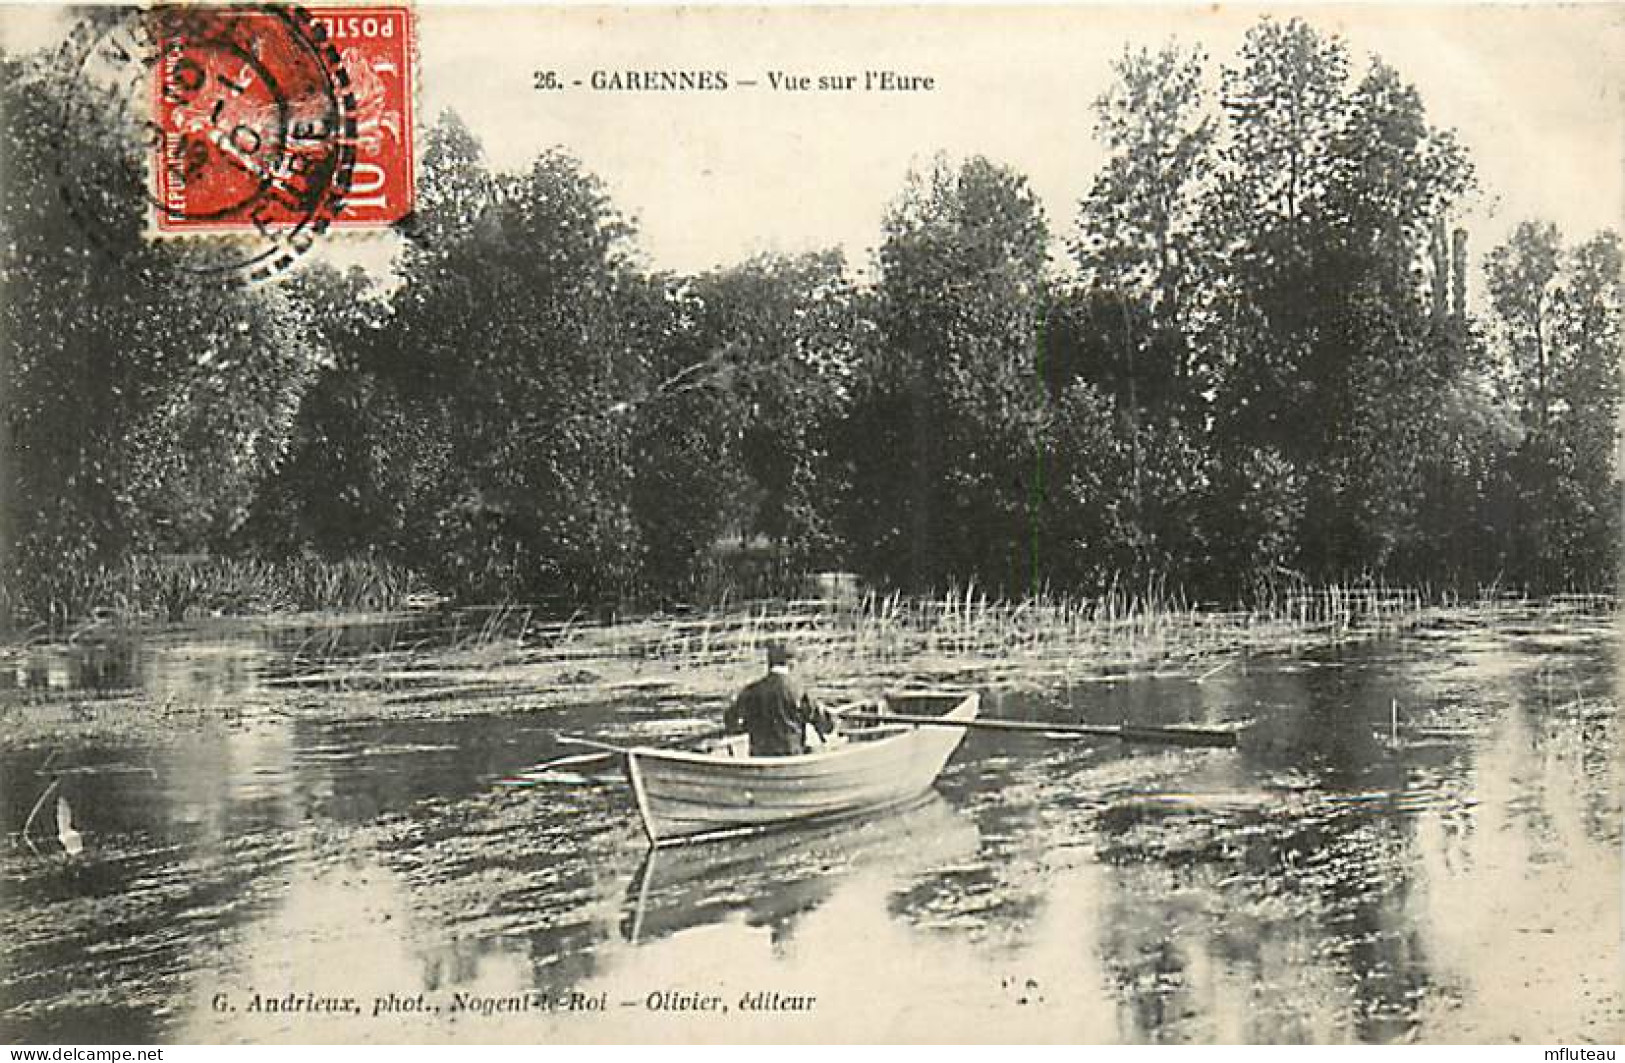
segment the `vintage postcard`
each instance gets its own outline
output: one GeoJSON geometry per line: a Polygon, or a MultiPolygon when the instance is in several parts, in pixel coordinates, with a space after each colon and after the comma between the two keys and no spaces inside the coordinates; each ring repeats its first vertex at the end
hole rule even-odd
{"type": "Polygon", "coordinates": [[[0,985],[0,1040],[31,1044],[971,1042],[1597,1045],[1625,1037],[1618,657],[1625,158],[1625,8],[1599,5],[494,6],[274,2],[0,6],[0,985]]]}

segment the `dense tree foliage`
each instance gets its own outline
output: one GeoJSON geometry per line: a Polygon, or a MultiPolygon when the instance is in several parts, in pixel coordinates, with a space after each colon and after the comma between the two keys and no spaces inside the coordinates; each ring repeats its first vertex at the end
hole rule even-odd
{"type": "Polygon", "coordinates": [[[284,460],[301,400],[319,357],[309,309],[284,288],[226,288],[196,268],[194,249],[144,238],[142,175],[123,168],[93,116],[94,99],[82,105],[83,125],[64,130],[62,141],[40,135],[59,124],[50,72],[34,63],[0,60],[0,120],[4,125],[6,180],[0,183],[0,371],[3,375],[8,566],[6,596],[53,623],[101,604],[86,598],[92,573],[135,552],[192,552],[220,544],[241,526],[268,471],[284,460]],[[107,208],[90,222],[73,207],[93,197],[107,208]],[[71,151],[81,165],[65,170],[56,165],[59,151],[71,151]]]}
{"type": "Polygon", "coordinates": [[[1033,577],[1033,539],[1048,414],[1037,369],[1037,330],[1048,232],[1042,213],[1021,176],[978,157],[957,168],[939,160],[929,173],[914,176],[888,218],[873,312],[877,333],[858,369],[845,441],[852,484],[846,523],[855,565],[872,578],[919,590],[967,579],[1002,588],[1018,587],[1033,577]]]}
{"type": "Polygon", "coordinates": [[[1500,525],[1506,538],[1500,545],[1506,567],[1543,585],[1560,586],[1598,580],[1600,564],[1617,555],[1621,535],[1620,480],[1617,450],[1621,384],[1622,250],[1619,235],[1608,231],[1570,248],[1550,223],[1524,223],[1489,258],[1487,273],[1501,343],[1499,368],[1505,406],[1518,412],[1516,428],[1510,431],[1500,485],[1500,525]]]}
{"type": "Polygon", "coordinates": [[[30,60],[0,62],[7,179],[0,187],[5,592],[0,605],[55,624],[100,605],[84,574],[156,553],[370,556],[408,564],[462,599],[541,601],[565,610],[621,602],[668,604],[724,591],[740,556],[769,557],[782,575],[851,567],[877,585],[922,591],[971,582],[1001,592],[1154,583],[1227,599],[1273,583],[1364,578],[1546,590],[1611,585],[1618,562],[1622,241],[1612,232],[1570,239],[1547,222],[1527,221],[1483,259],[1485,306],[1475,308],[1461,201],[1476,185],[1469,157],[1397,71],[1303,22],[1264,19],[1222,70],[1180,46],[1125,51],[1093,115],[1105,162],[1088,176],[1061,262],[1050,259],[1050,224],[1022,175],[988,159],[940,160],[910,179],[889,212],[869,280],[860,284],[839,252],[765,257],[690,277],[649,272],[603,183],[563,150],[548,151],[517,172],[493,172],[471,132],[449,113],[425,137],[418,205],[391,276],[314,265],[276,285],[225,288],[193,270],[188,245],[143,240],[138,182],[90,120],[71,145],[39,137],[59,91],[30,60]],[[69,205],[99,195],[116,221],[91,234],[69,205]]]}

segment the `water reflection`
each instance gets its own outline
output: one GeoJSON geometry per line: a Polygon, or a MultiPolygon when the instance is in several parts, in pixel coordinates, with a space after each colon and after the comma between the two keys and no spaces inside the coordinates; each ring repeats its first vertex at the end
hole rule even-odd
{"type": "Polygon", "coordinates": [[[359,621],[317,617],[285,619],[256,623],[223,619],[154,632],[118,627],[91,629],[68,644],[38,644],[0,649],[0,687],[26,691],[78,691],[102,693],[140,689],[156,699],[237,695],[277,685],[303,686],[319,666],[412,647],[446,648],[483,630],[492,622],[481,609],[457,612],[390,615],[359,621]]]}
{"type": "Polygon", "coordinates": [[[958,814],[935,792],[908,809],[880,816],[864,816],[769,834],[724,846],[694,846],[647,852],[630,885],[621,930],[627,941],[637,944],[737,917],[748,927],[766,927],[775,943],[788,940],[798,919],[824,902],[849,878],[864,869],[883,864],[891,875],[918,880],[891,909],[895,915],[929,921],[932,895],[943,879],[925,873],[974,858],[979,844],[975,822],[958,814]]]}
{"type": "MultiPolygon", "coordinates": [[[[984,711],[1005,718],[1146,723],[1256,721],[1240,751],[1149,748],[980,733],[970,736],[929,799],[904,813],[647,856],[620,784],[493,791],[491,781],[549,754],[553,732],[660,728],[690,707],[655,704],[388,720],[367,690],[317,692],[278,685],[317,653],[343,653],[394,634],[287,631],[220,642],[179,632],[116,650],[54,649],[14,664],[28,712],[61,714],[63,728],[0,752],[0,816],[14,842],[0,856],[0,1031],[15,1040],[613,1040],[619,1038],[1183,1041],[1616,1040],[1625,1030],[1620,981],[1621,773],[1612,635],[1605,618],[1526,616],[1491,623],[1471,617],[1396,641],[1301,659],[1255,659],[1206,678],[1085,683],[1045,696],[989,691],[984,711]],[[453,996],[496,1001],[572,992],[607,1001],[612,1014],[454,1009],[453,996]],[[248,1010],[253,999],[355,997],[355,1014],[248,1010]],[[685,1014],[648,1005],[661,992],[716,994],[730,1014],[685,1014]],[[133,710],[161,726],[81,727],[74,714],[133,710]],[[818,998],[812,1012],[740,1011],[775,994],[818,998]],[[1387,741],[1391,706],[1436,737],[1387,741]],[[129,690],[113,702],[65,701],[51,690],[129,690]],[[82,850],[73,856],[60,842],[57,797],[82,850]],[[164,716],[176,690],[201,711],[164,716]]],[[[462,666],[425,652],[423,666],[449,675],[462,666]]]]}

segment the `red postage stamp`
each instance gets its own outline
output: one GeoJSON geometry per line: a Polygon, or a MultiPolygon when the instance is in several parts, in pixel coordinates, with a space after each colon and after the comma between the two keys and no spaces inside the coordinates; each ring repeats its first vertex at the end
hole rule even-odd
{"type": "Polygon", "coordinates": [[[309,224],[312,229],[384,227],[411,212],[414,198],[413,21],[409,7],[393,5],[298,8],[288,4],[186,7],[184,15],[163,20],[154,82],[153,195],[158,230],[163,233],[262,232],[309,224]]]}

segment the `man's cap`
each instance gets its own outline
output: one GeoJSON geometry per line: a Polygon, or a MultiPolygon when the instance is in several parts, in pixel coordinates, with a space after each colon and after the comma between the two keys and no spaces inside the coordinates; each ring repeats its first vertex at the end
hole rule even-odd
{"type": "Polygon", "coordinates": [[[787,664],[795,659],[795,654],[792,648],[784,642],[775,641],[768,644],[767,651],[767,658],[770,666],[787,664]]]}

